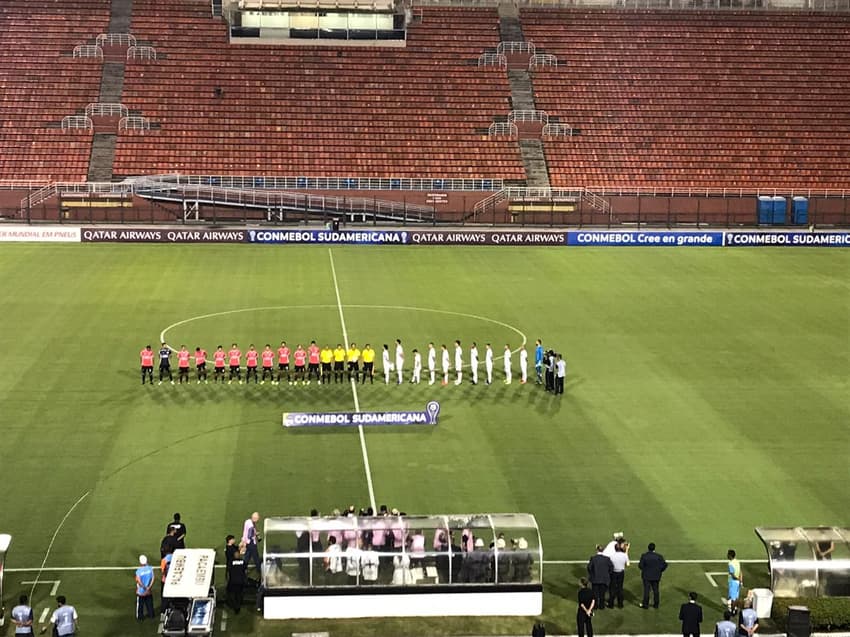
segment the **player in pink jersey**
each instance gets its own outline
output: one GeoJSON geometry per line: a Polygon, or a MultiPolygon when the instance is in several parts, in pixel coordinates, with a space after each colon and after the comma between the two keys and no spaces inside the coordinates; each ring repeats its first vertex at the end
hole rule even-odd
{"type": "Polygon", "coordinates": [[[276,383],[280,383],[283,372],[286,371],[287,381],[291,383],[292,381],[290,371],[290,350],[284,341],[282,341],[280,346],[277,351],[278,359],[278,373],[276,383]]]}
{"type": "Polygon", "coordinates": [[[263,385],[268,375],[270,381],[274,381],[273,371],[273,367],[275,355],[274,351],[271,348],[270,344],[266,344],[265,348],[261,354],[263,370],[261,383],[263,385]]]}
{"type": "Polygon", "coordinates": [[[141,375],[142,383],[144,386],[146,377],[150,378],[150,384],[153,384],[153,375],[154,353],[151,345],[147,345],[140,353],[141,365],[141,375]]]}
{"type": "Polygon", "coordinates": [[[227,356],[223,349],[223,345],[219,345],[213,355],[214,361],[214,382],[221,381],[223,384],[224,379],[226,356],[227,356]]]}
{"type": "Polygon", "coordinates": [[[177,354],[178,362],[178,383],[189,383],[189,375],[191,354],[185,345],[182,345],[177,354]]]}
{"type": "Polygon", "coordinates": [[[229,365],[229,375],[228,384],[232,383],[234,377],[238,379],[240,385],[242,384],[241,369],[240,367],[241,363],[241,352],[238,348],[236,343],[233,343],[231,348],[228,353],[229,365]]]}
{"type": "Polygon", "coordinates": [[[253,344],[251,344],[246,354],[246,382],[249,382],[251,377],[253,376],[255,383],[258,383],[258,378],[257,369],[259,356],[259,352],[255,348],[253,344]]]}
{"type": "Polygon", "coordinates": [[[321,383],[320,372],[320,350],[315,341],[311,341],[307,351],[308,353],[308,360],[307,383],[309,383],[314,374],[319,383],[321,383]]]}
{"type": "Polygon", "coordinates": [[[294,360],[295,378],[296,385],[299,379],[302,381],[302,384],[306,384],[305,375],[305,370],[307,358],[307,353],[299,343],[293,355],[294,360]]]}
{"type": "Polygon", "coordinates": [[[197,376],[197,383],[200,384],[202,380],[207,384],[207,379],[206,362],[207,352],[200,347],[196,347],[195,352],[195,360],[197,376]]]}

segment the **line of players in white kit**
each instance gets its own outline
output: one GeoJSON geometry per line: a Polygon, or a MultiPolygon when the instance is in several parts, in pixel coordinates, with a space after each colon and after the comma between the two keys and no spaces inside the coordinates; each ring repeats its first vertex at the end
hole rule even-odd
{"type": "MultiPolygon", "coordinates": [[[[464,351],[460,341],[456,340],[454,344],[454,361],[452,366],[452,356],[445,344],[440,346],[440,367],[437,366],[437,350],[433,342],[428,344],[427,355],[427,371],[429,376],[428,385],[435,384],[439,370],[442,374],[441,385],[448,385],[454,373],[453,383],[458,386],[463,382],[464,364],[464,351]]],[[[388,344],[383,347],[382,361],[385,383],[389,384],[394,370],[397,384],[402,384],[404,380],[405,355],[401,340],[396,339],[393,361],[388,344]]],[[[479,384],[480,355],[477,344],[473,342],[469,350],[470,379],[472,384],[479,384]]],[[[484,350],[485,383],[489,385],[493,383],[494,361],[495,354],[490,343],[486,343],[484,350]]],[[[512,384],[512,351],[510,345],[506,343],[502,355],[504,375],[503,380],[504,384],[512,384]]],[[[421,383],[423,368],[422,355],[417,349],[413,349],[412,375],[409,382],[416,384],[421,383]]],[[[519,350],[520,383],[525,384],[528,379],[528,353],[524,345],[519,350]]],[[[542,377],[538,370],[538,380],[542,377]]]]}

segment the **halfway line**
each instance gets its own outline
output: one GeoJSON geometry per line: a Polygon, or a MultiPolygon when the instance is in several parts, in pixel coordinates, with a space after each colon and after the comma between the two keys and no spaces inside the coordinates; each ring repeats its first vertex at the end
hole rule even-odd
{"type": "MultiPolygon", "coordinates": [[[[377,508],[370,466],[366,444],[364,429],[362,425],[358,425],[358,430],[366,476],[370,502],[373,511],[377,512],[377,508]]],[[[343,338],[346,350],[349,350],[349,344],[338,282],[331,247],[328,251],[338,310],[343,334],[343,338]]],[[[350,379],[356,413],[361,412],[357,390],[357,382],[356,378],[350,379]]]]}

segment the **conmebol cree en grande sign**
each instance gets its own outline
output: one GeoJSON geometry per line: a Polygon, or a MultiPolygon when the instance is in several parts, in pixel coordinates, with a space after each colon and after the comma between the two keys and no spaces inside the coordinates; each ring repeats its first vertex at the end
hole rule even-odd
{"type": "Polygon", "coordinates": [[[283,413],[282,423],[284,428],[323,426],[360,426],[383,425],[436,425],[441,405],[436,401],[430,401],[426,405],[424,410],[412,411],[379,411],[357,412],[287,412],[283,413]]]}

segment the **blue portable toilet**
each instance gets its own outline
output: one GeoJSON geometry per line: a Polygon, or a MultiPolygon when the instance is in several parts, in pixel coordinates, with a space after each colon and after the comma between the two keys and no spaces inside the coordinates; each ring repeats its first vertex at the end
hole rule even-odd
{"type": "Polygon", "coordinates": [[[797,225],[808,225],[808,211],[809,203],[807,197],[798,196],[793,198],[793,223],[797,225]]]}
{"type": "Polygon", "coordinates": [[[777,196],[773,198],[773,216],[772,223],[775,225],[785,225],[787,216],[787,202],[785,198],[777,196]]]}
{"type": "Polygon", "coordinates": [[[758,225],[770,225],[773,220],[773,198],[769,196],[758,196],[758,225]]]}

